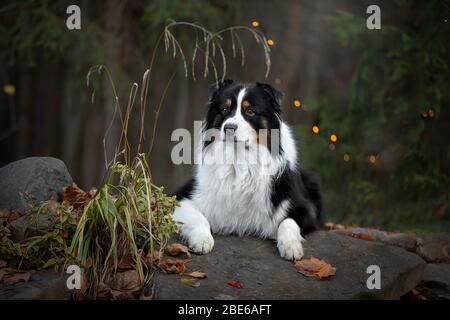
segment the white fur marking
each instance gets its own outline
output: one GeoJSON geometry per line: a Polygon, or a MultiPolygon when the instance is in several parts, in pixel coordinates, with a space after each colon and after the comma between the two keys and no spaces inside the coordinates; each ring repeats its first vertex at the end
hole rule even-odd
{"type": "Polygon", "coordinates": [[[303,256],[303,250],[302,241],[304,241],[303,237],[301,236],[300,229],[296,222],[292,218],[287,218],[281,222],[278,229],[277,242],[277,246],[279,250],[280,256],[288,260],[300,260],[303,256]]]}
{"type": "Polygon", "coordinates": [[[180,226],[181,235],[188,243],[189,247],[196,253],[205,254],[210,252],[214,245],[214,240],[211,234],[208,221],[202,213],[197,209],[192,201],[185,199],[180,202],[180,207],[177,207],[174,213],[174,220],[183,224],[180,226]]]}

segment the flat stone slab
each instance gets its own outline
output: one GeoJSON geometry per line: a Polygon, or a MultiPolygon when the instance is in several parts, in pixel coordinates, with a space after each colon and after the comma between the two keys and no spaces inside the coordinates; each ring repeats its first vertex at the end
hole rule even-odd
{"type": "Polygon", "coordinates": [[[187,266],[188,271],[197,267],[208,274],[208,278],[199,280],[200,287],[192,287],[181,282],[181,275],[158,274],[156,278],[156,299],[322,299],[398,299],[417,285],[422,277],[425,263],[420,257],[401,248],[377,242],[361,240],[332,232],[320,231],[308,236],[305,244],[305,258],[312,256],[324,260],[337,268],[336,275],[326,280],[308,277],[297,272],[292,262],[281,259],[274,242],[250,237],[242,238],[231,236],[215,236],[215,247],[210,254],[200,256],[196,255],[187,266]],[[369,275],[366,268],[371,265],[378,265],[381,270],[381,289],[368,289],[366,283],[369,275]],[[242,282],[245,288],[239,289],[228,285],[229,280],[242,282]]]}
{"type": "Polygon", "coordinates": [[[30,271],[31,274],[29,282],[21,282],[11,285],[0,284],[0,300],[67,300],[71,299],[72,291],[68,289],[66,283],[67,275],[62,273],[57,273],[51,270],[39,270],[37,271],[30,271]]]}

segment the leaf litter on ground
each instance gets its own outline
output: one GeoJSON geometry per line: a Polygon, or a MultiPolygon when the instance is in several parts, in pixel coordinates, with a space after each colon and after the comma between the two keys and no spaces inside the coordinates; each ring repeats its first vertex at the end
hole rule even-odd
{"type": "Polygon", "coordinates": [[[317,277],[322,280],[330,277],[336,275],[336,268],[332,266],[323,260],[318,259],[311,255],[309,259],[304,259],[296,261],[294,265],[298,272],[306,276],[311,277],[317,277]]]}

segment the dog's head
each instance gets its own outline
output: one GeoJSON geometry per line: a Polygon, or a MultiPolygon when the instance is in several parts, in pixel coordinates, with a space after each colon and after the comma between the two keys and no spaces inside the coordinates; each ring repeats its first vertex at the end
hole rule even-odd
{"type": "MultiPolygon", "coordinates": [[[[283,94],[278,90],[267,84],[257,82],[255,83],[237,83],[230,80],[225,80],[216,84],[210,86],[208,106],[204,130],[215,129],[220,132],[220,141],[227,143],[244,143],[247,145],[253,145],[261,142],[260,135],[261,132],[267,132],[266,143],[273,129],[280,129],[281,121],[281,105],[283,94]]],[[[205,146],[215,141],[205,141],[205,146]]]]}

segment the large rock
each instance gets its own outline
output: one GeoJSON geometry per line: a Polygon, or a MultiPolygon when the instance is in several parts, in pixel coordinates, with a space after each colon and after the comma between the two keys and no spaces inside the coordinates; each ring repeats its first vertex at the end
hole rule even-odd
{"type": "Polygon", "coordinates": [[[264,241],[254,238],[244,238],[215,236],[215,249],[209,254],[202,256],[194,256],[192,261],[188,264],[188,269],[199,267],[208,274],[208,278],[200,280],[200,286],[196,288],[182,283],[180,275],[171,275],[159,274],[156,281],[156,299],[163,299],[398,299],[417,285],[421,278],[425,263],[420,257],[401,248],[376,242],[357,239],[331,232],[319,231],[308,236],[305,245],[305,257],[314,256],[331,264],[337,268],[336,275],[326,280],[307,277],[297,272],[293,263],[280,258],[274,241],[264,241]],[[371,265],[378,265],[381,270],[381,289],[368,289],[366,283],[369,276],[366,268],[371,265]],[[232,279],[244,283],[244,288],[240,289],[227,285],[232,279]]]}
{"type": "Polygon", "coordinates": [[[450,264],[428,264],[425,269],[422,280],[417,288],[427,299],[441,299],[450,300],[450,264]]]}
{"type": "Polygon", "coordinates": [[[21,209],[27,209],[27,204],[24,195],[31,195],[36,201],[44,201],[51,198],[58,199],[58,195],[62,188],[70,184],[72,179],[64,163],[59,159],[48,157],[32,157],[13,162],[1,168],[0,169],[0,208],[12,210],[21,209]]]}

